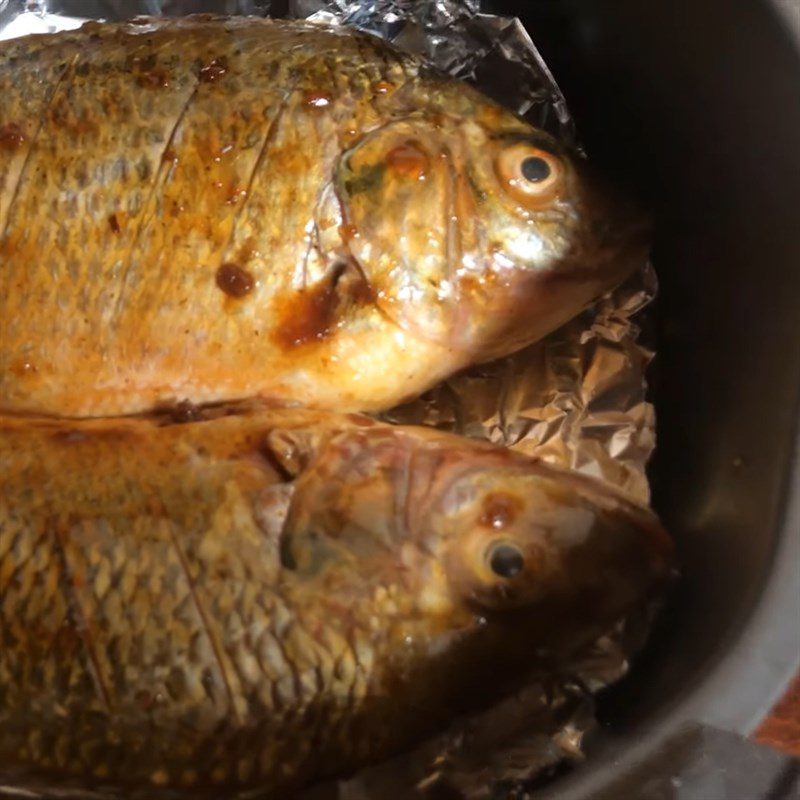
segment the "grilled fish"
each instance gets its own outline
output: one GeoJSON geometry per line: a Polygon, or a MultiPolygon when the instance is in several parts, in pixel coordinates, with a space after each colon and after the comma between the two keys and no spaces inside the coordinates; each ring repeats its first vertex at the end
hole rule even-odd
{"type": "Polygon", "coordinates": [[[647,598],[670,570],[671,544],[650,513],[631,505],[593,480],[553,468],[510,451],[428,429],[389,426],[365,417],[252,405],[201,412],[201,418],[181,425],[166,417],[74,421],[12,417],[0,418],[0,785],[103,786],[153,799],[166,791],[218,798],[236,790],[262,791],[271,798],[325,776],[339,776],[403,748],[458,714],[507,691],[538,659],[567,657],[647,598]]]}
{"type": "Polygon", "coordinates": [[[419,393],[460,368],[517,350],[563,323],[643,261],[644,229],[635,215],[612,200],[561,145],[460,82],[445,79],[375,37],[305,23],[237,18],[188,17],[182,20],[86,25],[78,31],[24,38],[1,45],[0,73],[0,409],[72,416],[113,416],[139,412],[186,399],[198,404],[260,396],[346,411],[384,409],[419,393]]]}

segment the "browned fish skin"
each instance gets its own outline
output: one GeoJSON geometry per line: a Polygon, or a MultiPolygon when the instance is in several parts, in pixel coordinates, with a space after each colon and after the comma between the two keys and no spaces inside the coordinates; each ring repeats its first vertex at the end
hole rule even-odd
{"type": "Polygon", "coordinates": [[[562,473],[506,451],[424,429],[389,427],[364,418],[256,407],[185,425],[145,420],[64,422],[0,417],[0,785],[48,781],[55,786],[116,786],[154,798],[163,788],[217,797],[248,786],[275,795],[325,775],[338,775],[397,750],[478,698],[485,699],[543,651],[562,655],[585,643],[648,595],[669,569],[670,545],[648,513],[630,506],[590,480],[562,473]]]}
{"type": "Polygon", "coordinates": [[[416,394],[467,364],[501,355],[539,337],[570,317],[640,262],[642,250],[600,240],[596,217],[613,221],[557,144],[464,86],[421,75],[419,64],[372,38],[317,26],[260,20],[190,19],[141,25],[88,25],[79,31],[3,43],[0,54],[0,409],[72,416],[113,416],[186,399],[198,404],[261,395],[343,410],[383,409],[416,394]],[[549,160],[553,172],[539,198],[520,192],[520,163],[533,152],[549,160]]]}

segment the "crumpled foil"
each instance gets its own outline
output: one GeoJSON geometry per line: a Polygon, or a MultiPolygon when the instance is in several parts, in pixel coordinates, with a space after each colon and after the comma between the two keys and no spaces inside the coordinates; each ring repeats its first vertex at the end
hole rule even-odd
{"type": "MultiPolygon", "coordinates": [[[[418,399],[383,415],[388,421],[430,425],[490,441],[587,473],[613,484],[640,503],[650,500],[645,467],[655,445],[654,411],[646,399],[645,370],[654,353],[639,341],[642,311],[656,295],[656,277],[650,265],[643,265],[640,271],[589,310],[541,342],[509,358],[462,372],[418,399]]],[[[198,12],[304,18],[323,23],[350,25],[377,34],[421,56],[457,78],[467,80],[530,121],[580,149],[564,97],[520,21],[479,13],[480,0],[0,0],[0,40],[78,27],[86,20],[123,20],[139,15],[178,16],[198,12]]],[[[592,693],[625,675],[629,658],[643,643],[653,611],[650,607],[621,622],[571,664],[532,673],[524,690],[482,714],[454,721],[450,729],[408,753],[344,781],[318,787],[305,795],[308,800],[389,800],[414,797],[524,798],[562,762],[581,760],[581,740],[594,724],[592,693]]],[[[11,787],[0,787],[11,796],[11,787]]]]}

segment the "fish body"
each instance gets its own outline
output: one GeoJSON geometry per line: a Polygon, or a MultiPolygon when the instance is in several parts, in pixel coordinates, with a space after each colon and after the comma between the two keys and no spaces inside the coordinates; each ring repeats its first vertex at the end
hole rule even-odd
{"type": "Polygon", "coordinates": [[[182,20],[87,25],[76,31],[3,42],[0,57],[0,409],[69,416],[121,416],[188,399],[197,404],[260,396],[346,411],[383,409],[409,398],[469,364],[502,356],[556,328],[641,263],[645,251],[641,227],[611,203],[558,143],[463,84],[443,78],[375,37],[307,23],[236,18],[190,17],[182,20]]]}
{"type": "Polygon", "coordinates": [[[671,546],[652,516],[591,481],[492,446],[427,429],[388,426],[366,418],[306,410],[275,410],[253,404],[179,425],[168,418],[82,421],[10,417],[0,419],[0,784],[27,786],[33,779],[60,787],[110,787],[152,798],[163,790],[195,797],[253,790],[274,798],[322,777],[339,776],[403,748],[460,713],[505,691],[543,658],[566,658],[648,597],[670,569],[671,546]]]}

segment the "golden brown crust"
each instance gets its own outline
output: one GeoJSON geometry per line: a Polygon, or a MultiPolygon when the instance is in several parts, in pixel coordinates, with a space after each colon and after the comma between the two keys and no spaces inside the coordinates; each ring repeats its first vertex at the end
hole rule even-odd
{"type": "MultiPolygon", "coordinates": [[[[362,345],[367,334],[379,340],[393,334],[392,326],[362,304],[360,329],[338,345],[342,358],[317,335],[299,349],[281,331],[303,293],[329,280],[327,264],[309,262],[309,224],[345,137],[379,121],[389,95],[377,84],[403,85],[408,67],[362,38],[304,26],[259,21],[196,21],[176,26],[90,26],[45,48],[38,38],[19,43],[0,59],[0,133],[0,406],[71,415],[133,412],[185,398],[198,402],[253,395],[266,387],[268,395],[294,397],[321,384],[320,401],[360,407],[353,379],[364,366],[347,363],[346,351],[362,345]]],[[[411,346],[405,355],[429,357],[426,349],[411,346]]],[[[365,392],[368,398],[386,391],[378,384],[365,392]]]]}
{"type": "Polygon", "coordinates": [[[266,20],[193,18],[185,21],[123,25],[90,24],[75,32],[19,40],[0,55],[0,409],[78,416],[138,413],[168,402],[207,403],[258,396],[341,410],[379,410],[398,404],[471,363],[504,355],[548,333],[642,262],[641,243],[629,249],[626,226],[617,227],[563,148],[468,87],[423,73],[420,63],[375,39],[341,29],[266,20]],[[559,190],[544,204],[521,204],[497,176],[496,161],[505,152],[517,170],[521,139],[550,148],[559,190]]]}

